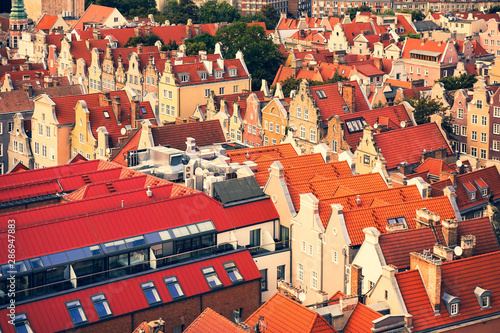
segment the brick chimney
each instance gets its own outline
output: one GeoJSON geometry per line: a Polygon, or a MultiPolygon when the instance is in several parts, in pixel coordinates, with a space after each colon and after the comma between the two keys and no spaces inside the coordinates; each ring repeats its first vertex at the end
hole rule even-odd
{"type": "Polygon", "coordinates": [[[99,40],[100,38],[101,40],[101,30],[99,29],[93,29],[92,33],[93,37],[93,39],[99,40]]]}
{"type": "Polygon", "coordinates": [[[99,105],[102,106],[110,106],[110,101],[111,103],[109,92],[105,92],[107,93],[100,93],[99,96],[99,105]]]}
{"type": "Polygon", "coordinates": [[[410,270],[418,269],[422,278],[430,302],[435,314],[438,315],[439,311],[441,295],[441,275],[442,263],[440,259],[435,257],[430,252],[424,250],[424,254],[413,252],[410,253],[410,270]]]}
{"type": "Polygon", "coordinates": [[[410,174],[411,172],[411,166],[405,161],[398,164],[398,169],[401,174],[406,175],[410,174]]]}
{"type": "Polygon", "coordinates": [[[359,266],[355,264],[354,264],[350,266],[351,270],[351,274],[350,278],[351,284],[351,290],[350,294],[353,295],[360,296],[362,293],[362,284],[363,278],[362,271],[362,267],[359,266]]]}
{"type": "Polygon", "coordinates": [[[430,151],[426,151],[428,150],[423,149],[421,157],[421,162],[424,162],[427,158],[432,157],[433,157],[434,154],[432,150],[430,151]]]}
{"type": "Polygon", "coordinates": [[[451,172],[441,171],[439,175],[439,179],[440,181],[448,179],[450,179],[454,187],[456,187],[456,182],[457,172],[451,172]]]}
{"type": "Polygon", "coordinates": [[[296,77],[300,69],[302,69],[303,65],[302,59],[293,59],[292,62],[291,66],[292,70],[293,76],[296,77]]]}
{"type": "Polygon", "coordinates": [[[439,222],[440,220],[440,216],[430,211],[425,208],[421,208],[416,211],[416,224],[417,228],[428,227],[432,225],[436,226],[439,222]]]}
{"type": "Polygon", "coordinates": [[[137,54],[142,54],[143,52],[143,44],[137,44],[136,49],[137,47],[137,54]]]}
{"type": "Polygon", "coordinates": [[[458,223],[456,220],[452,219],[442,220],[442,233],[447,246],[449,247],[453,247],[457,245],[458,245],[458,223]]]}
{"type": "Polygon", "coordinates": [[[28,98],[32,98],[34,93],[33,92],[33,86],[29,83],[25,83],[22,85],[22,89],[27,93],[28,97],[28,98]]]}
{"type": "Polygon", "coordinates": [[[356,112],[355,111],[355,86],[350,84],[344,84],[342,90],[342,96],[345,102],[349,108],[350,113],[356,112]]]}
{"type": "Polygon", "coordinates": [[[131,125],[133,128],[137,128],[138,126],[137,121],[140,120],[140,111],[139,102],[138,100],[135,100],[131,101],[131,108],[130,112],[131,116],[131,125]]]}
{"type": "Polygon", "coordinates": [[[382,59],[380,58],[373,58],[374,64],[375,67],[380,70],[383,70],[383,66],[382,59]]]}
{"type": "Polygon", "coordinates": [[[112,105],[112,109],[118,123],[121,123],[122,119],[122,108],[121,104],[120,99],[118,96],[114,96],[113,98],[112,105]]]}
{"type": "Polygon", "coordinates": [[[141,27],[134,27],[134,37],[141,36],[141,27]]]}
{"type": "Polygon", "coordinates": [[[445,262],[448,262],[453,260],[454,253],[452,249],[448,247],[444,246],[440,244],[435,244],[433,248],[433,254],[443,259],[444,259],[445,262]]]}
{"type": "Polygon", "coordinates": [[[149,26],[147,26],[144,28],[145,36],[149,36],[152,35],[152,27],[148,25],[149,26]]]}
{"type": "Polygon", "coordinates": [[[333,52],[333,63],[336,64],[345,64],[345,60],[346,52],[345,50],[338,50],[333,52]]]}
{"type": "Polygon", "coordinates": [[[474,235],[465,235],[461,237],[461,247],[463,251],[462,254],[462,258],[468,258],[472,256],[473,256],[475,248],[476,243],[476,239],[474,235]]]}
{"type": "Polygon", "coordinates": [[[348,311],[353,311],[356,307],[359,301],[359,299],[358,295],[353,294],[353,295],[344,296],[340,298],[339,303],[342,313],[344,313],[348,311]]]}

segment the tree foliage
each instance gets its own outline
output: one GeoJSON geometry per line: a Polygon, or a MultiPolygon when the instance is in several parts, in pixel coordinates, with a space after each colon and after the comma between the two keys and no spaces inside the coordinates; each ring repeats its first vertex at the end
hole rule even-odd
{"type": "Polygon", "coordinates": [[[495,13],[500,12],[500,5],[497,5],[490,7],[487,12],[488,13],[492,14],[495,13]]]}
{"type": "Polygon", "coordinates": [[[165,9],[162,13],[165,19],[165,20],[169,20],[170,24],[187,24],[188,20],[191,19],[193,23],[197,23],[199,20],[199,9],[197,5],[191,0],[171,0],[167,2],[165,9]]]}
{"type": "Polygon", "coordinates": [[[372,8],[368,6],[362,6],[360,7],[352,7],[347,9],[345,13],[350,15],[350,19],[353,20],[356,16],[357,12],[371,12],[372,10],[372,8]]]}
{"type": "Polygon", "coordinates": [[[171,51],[176,50],[178,49],[178,45],[176,41],[174,40],[169,40],[169,43],[162,45],[161,50],[162,51],[171,51]]]}
{"type": "Polygon", "coordinates": [[[267,30],[274,30],[279,20],[279,15],[275,8],[271,5],[264,5],[258,12],[253,15],[242,16],[239,21],[248,23],[255,22],[265,22],[267,30]]]}
{"type": "Polygon", "coordinates": [[[125,43],[124,47],[134,47],[138,45],[138,44],[142,44],[145,46],[154,46],[156,42],[158,40],[162,42],[163,45],[163,40],[158,36],[153,34],[145,36],[141,36],[129,37],[126,44],[125,43]]]}
{"type": "MultiPolygon", "coordinates": [[[[296,79],[292,77],[289,77],[281,82],[282,88],[283,93],[285,97],[289,96],[291,91],[298,90],[300,85],[301,79],[296,79]]],[[[333,77],[326,81],[327,82],[319,81],[307,80],[310,86],[317,86],[334,83],[343,81],[347,81],[349,78],[342,76],[336,72],[333,77]]],[[[275,89],[275,85],[271,88],[275,89]]]]}
{"type": "Polygon", "coordinates": [[[442,128],[447,134],[449,138],[453,138],[453,118],[451,115],[447,115],[447,108],[439,100],[432,99],[428,96],[421,96],[417,98],[413,98],[405,99],[414,109],[414,117],[417,124],[423,124],[431,122],[431,116],[437,114],[442,117],[442,128]]]}
{"type": "Polygon", "coordinates": [[[399,36],[399,40],[400,42],[405,40],[407,38],[421,39],[421,34],[415,34],[411,31],[407,33],[407,34],[399,36]]]}
{"type": "Polygon", "coordinates": [[[477,78],[473,74],[469,75],[465,73],[464,73],[459,76],[451,76],[440,78],[440,79],[436,81],[439,82],[443,83],[444,87],[446,90],[450,90],[465,89],[472,88],[475,82],[477,82],[477,78]]]}
{"type": "Polygon", "coordinates": [[[266,35],[265,31],[260,25],[248,25],[243,22],[236,22],[216,32],[215,39],[222,44],[222,50],[225,58],[234,58],[239,50],[242,52],[248,69],[252,76],[252,89],[257,90],[260,88],[262,78],[270,82],[274,79],[275,74],[284,60],[284,58],[277,45],[272,42],[266,35]]]}
{"type": "Polygon", "coordinates": [[[131,19],[134,17],[146,17],[150,14],[156,15],[160,13],[158,11],[156,8],[156,0],[142,0],[139,2],[135,0],[85,0],[85,4],[86,8],[91,4],[93,4],[115,8],[117,8],[120,13],[127,18],[131,19]]]}
{"type": "Polygon", "coordinates": [[[186,55],[196,55],[201,50],[207,51],[208,54],[213,54],[215,47],[216,41],[215,37],[207,33],[203,33],[203,34],[190,38],[183,40],[186,47],[186,55]]]}
{"type": "Polygon", "coordinates": [[[226,22],[231,23],[239,20],[241,16],[235,7],[224,1],[219,2],[216,0],[209,0],[203,4],[200,8],[199,13],[199,17],[200,23],[209,23],[226,22]]]}

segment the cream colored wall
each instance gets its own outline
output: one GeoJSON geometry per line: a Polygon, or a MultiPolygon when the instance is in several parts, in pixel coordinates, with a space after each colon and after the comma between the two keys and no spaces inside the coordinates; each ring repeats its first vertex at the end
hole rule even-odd
{"type": "Polygon", "coordinates": [[[32,40],[32,36],[30,32],[23,32],[21,38],[18,42],[18,54],[24,59],[27,55],[32,62],[34,59],[34,43],[32,40]]]}
{"type": "Polygon", "coordinates": [[[140,101],[142,101],[143,94],[142,73],[139,60],[137,53],[134,52],[129,55],[129,66],[127,72],[127,77],[126,86],[130,87],[137,95],[140,101]],[[133,77],[133,83],[130,79],[131,74],[133,77]],[[135,78],[137,78],[137,85],[135,82],[135,78]]]}
{"type": "Polygon", "coordinates": [[[376,149],[374,140],[373,139],[373,129],[369,126],[363,130],[363,136],[359,143],[357,148],[354,154],[356,162],[356,172],[360,174],[364,174],[371,173],[375,166],[378,161],[379,155],[376,149]],[[367,165],[364,162],[365,155],[369,156],[370,161],[367,165]]]}
{"type": "Polygon", "coordinates": [[[88,74],[89,80],[89,87],[88,92],[91,93],[96,93],[101,91],[102,89],[102,81],[101,83],[102,70],[101,65],[99,59],[99,54],[96,48],[94,48],[91,53],[92,57],[92,61],[89,70],[88,74]],[[90,80],[93,79],[96,85],[98,82],[98,86],[91,87],[90,84],[90,80]]]}
{"type": "MultiPolygon", "coordinates": [[[[377,246],[380,251],[378,244],[373,244],[365,240],[352,263],[357,265],[363,268],[362,275],[363,275],[362,294],[366,294],[369,290],[369,282],[377,283],[382,274],[382,264],[380,260],[379,254],[377,252],[377,246]]],[[[351,282],[350,280],[346,290],[350,291],[351,282]]]]}
{"type": "Polygon", "coordinates": [[[397,271],[392,268],[387,266],[383,270],[382,276],[381,277],[376,284],[372,292],[367,295],[366,301],[366,305],[374,304],[382,302],[386,304],[390,309],[390,314],[403,314],[407,313],[405,306],[398,288],[397,286],[397,282],[394,275],[397,271]],[[387,290],[387,298],[384,296],[387,290]]]}
{"type": "Polygon", "coordinates": [[[138,145],[138,150],[147,148],[154,147],[154,143],[153,138],[151,132],[151,124],[149,120],[145,120],[142,124],[141,134],[140,135],[138,145]]]}
{"type": "Polygon", "coordinates": [[[90,115],[85,103],[78,102],[75,108],[75,124],[71,132],[71,156],[73,156],[74,147],[76,148],[78,153],[79,153],[84,157],[88,159],[96,159],[96,151],[97,145],[96,134],[91,132],[90,119],[89,120],[90,115]],[[83,144],[80,140],[80,134],[84,135],[83,136],[83,144]]]}
{"type": "Polygon", "coordinates": [[[120,12],[115,8],[106,21],[105,21],[104,25],[108,27],[117,27],[125,25],[127,22],[126,20],[120,12]],[[115,18],[117,18],[117,22],[115,22],[115,18]]]}
{"type": "Polygon", "coordinates": [[[340,24],[336,24],[333,28],[333,30],[328,41],[327,46],[330,51],[341,50],[345,50],[349,52],[349,46],[342,27],[340,24]]]}

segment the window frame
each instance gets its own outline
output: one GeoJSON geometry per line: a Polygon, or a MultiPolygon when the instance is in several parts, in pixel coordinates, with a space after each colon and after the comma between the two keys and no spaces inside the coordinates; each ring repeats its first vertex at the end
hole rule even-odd
{"type": "Polygon", "coordinates": [[[218,289],[223,287],[223,284],[218,275],[214,267],[215,266],[208,266],[201,268],[202,274],[203,274],[208,285],[211,290],[218,289]],[[210,276],[215,276],[216,280],[217,278],[218,284],[217,281],[215,286],[213,286],[211,285],[208,279],[208,277],[212,277],[210,276]],[[210,272],[206,272],[204,271],[208,269],[209,269],[213,270],[210,272]]]}
{"type": "Polygon", "coordinates": [[[185,294],[180,283],[177,278],[176,275],[171,275],[173,276],[164,277],[163,280],[170,295],[172,299],[173,300],[180,299],[185,297],[185,294]],[[180,292],[179,295],[174,297],[169,287],[170,286],[178,286],[179,289],[175,288],[178,293],[180,288],[180,292]],[[168,281],[166,281],[170,279],[172,280],[168,281]]]}
{"type": "Polygon", "coordinates": [[[149,280],[151,281],[147,281],[140,283],[140,286],[143,293],[149,306],[153,306],[162,303],[162,300],[160,295],[158,291],[154,282],[155,281],[149,280]],[[158,300],[154,302],[150,302],[150,301],[146,293],[148,291],[154,291],[152,290],[156,291],[156,295],[158,296],[158,300]],[[152,286],[145,286],[150,283],[152,284],[152,286]]]}
{"type": "Polygon", "coordinates": [[[76,327],[87,324],[88,320],[87,316],[79,299],[75,299],[64,303],[74,326],[75,327],[76,327]],[[77,309],[81,309],[80,315],[81,314],[83,313],[84,318],[83,320],[83,317],[81,322],[75,322],[75,319],[71,313],[71,311],[77,309]],[[75,302],[79,303],[77,304],[79,305],[71,306],[70,308],[69,304],[75,302]]]}
{"type": "Polygon", "coordinates": [[[106,318],[112,317],[113,315],[113,313],[110,306],[104,293],[97,293],[99,294],[91,295],[90,298],[98,317],[99,317],[100,320],[106,318]],[[96,305],[103,303],[102,304],[106,303],[107,305],[107,309],[109,309],[109,313],[106,315],[102,316],[100,315],[96,305]],[[94,300],[93,298],[97,297],[99,296],[103,296],[105,298],[102,300],[94,300]]]}
{"type": "Polygon", "coordinates": [[[238,283],[244,282],[245,279],[244,278],[240,272],[234,261],[231,261],[223,263],[223,266],[229,278],[233,285],[236,284],[240,284],[238,283]],[[235,280],[234,281],[230,273],[233,273],[231,272],[236,272],[240,277],[235,280]]]}

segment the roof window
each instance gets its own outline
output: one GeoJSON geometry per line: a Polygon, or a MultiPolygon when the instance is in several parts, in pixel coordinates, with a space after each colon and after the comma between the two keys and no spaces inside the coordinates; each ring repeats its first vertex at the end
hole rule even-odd
{"type": "Polygon", "coordinates": [[[110,115],[108,111],[103,111],[103,116],[104,114],[105,119],[109,119],[110,117],[110,115]]]}
{"type": "Polygon", "coordinates": [[[109,316],[112,316],[112,313],[106,298],[104,294],[102,293],[100,294],[94,295],[90,297],[93,304],[98,315],[100,319],[105,318],[109,316]]]}
{"type": "Polygon", "coordinates": [[[187,73],[179,73],[178,76],[181,83],[188,82],[190,81],[189,74],[187,73]]]}
{"type": "Polygon", "coordinates": [[[393,218],[387,219],[387,221],[389,225],[399,223],[399,224],[403,224],[407,229],[408,226],[405,217],[396,217],[398,218],[393,218]]]}
{"type": "Polygon", "coordinates": [[[222,284],[213,266],[203,268],[202,271],[211,289],[222,287],[222,284]]]}
{"type": "Polygon", "coordinates": [[[14,327],[16,332],[19,333],[33,333],[33,330],[32,330],[28,319],[25,313],[19,313],[21,314],[16,315],[14,319],[14,327]]]}
{"type": "Polygon", "coordinates": [[[169,292],[173,300],[174,299],[179,298],[184,296],[184,293],[175,275],[170,277],[164,278],[164,281],[169,292]]]}
{"type": "Polygon", "coordinates": [[[79,325],[86,323],[88,321],[82,306],[79,300],[72,300],[74,301],[66,302],[66,306],[67,308],[74,325],[76,326],[79,325]]]}
{"type": "Polygon", "coordinates": [[[484,289],[478,286],[474,289],[474,293],[481,309],[486,309],[491,308],[491,291],[487,290],[484,289]]]}
{"type": "Polygon", "coordinates": [[[238,269],[233,261],[225,263],[223,265],[232,283],[235,284],[240,282],[244,280],[238,269]]]}
{"type": "Polygon", "coordinates": [[[349,133],[353,133],[362,131],[364,127],[368,125],[364,118],[360,117],[362,118],[359,118],[347,120],[345,122],[347,126],[349,133]]]}
{"type": "Polygon", "coordinates": [[[316,93],[319,99],[323,99],[327,98],[326,94],[325,94],[324,90],[317,90],[316,93]]]}
{"type": "Polygon", "coordinates": [[[451,316],[455,316],[460,314],[459,309],[459,304],[461,300],[459,297],[457,297],[447,294],[449,293],[444,293],[442,297],[443,300],[450,315],[451,316]]]}
{"type": "Polygon", "coordinates": [[[151,281],[149,282],[143,283],[142,282],[141,287],[148,302],[150,306],[158,303],[161,302],[161,299],[156,288],[154,284],[155,283],[151,281]]]}

